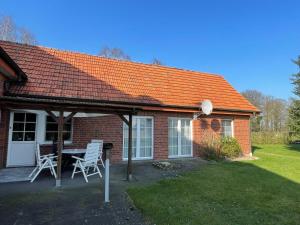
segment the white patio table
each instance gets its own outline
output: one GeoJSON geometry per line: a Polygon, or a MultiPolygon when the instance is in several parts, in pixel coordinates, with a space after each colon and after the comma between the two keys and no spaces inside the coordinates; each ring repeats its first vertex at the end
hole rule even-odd
{"type": "Polygon", "coordinates": [[[62,152],[62,154],[70,154],[71,155],[82,154],[86,153],[86,149],[63,149],[62,152]]]}

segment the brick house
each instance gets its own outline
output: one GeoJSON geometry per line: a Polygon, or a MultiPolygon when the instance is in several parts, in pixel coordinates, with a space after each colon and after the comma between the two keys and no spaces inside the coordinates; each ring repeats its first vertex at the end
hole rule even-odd
{"type": "Polygon", "coordinates": [[[128,136],[129,129],[124,120],[132,115],[132,156],[133,160],[165,159],[183,157],[195,157],[201,155],[201,136],[206,130],[225,136],[234,136],[240,144],[245,155],[249,155],[251,151],[249,118],[258,110],[233,88],[222,76],[162,66],[123,61],[49,48],[0,41],[0,167],[30,166],[35,164],[34,153],[34,146],[36,142],[40,143],[45,151],[51,148],[53,139],[57,139],[58,132],[57,123],[49,113],[50,110],[55,115],[62,109],[66,117],[71,112],[76,112],[73,118],[64,124],[63,135],[65,147],[82,148],[92,139],[102,139],[106,142],[112,142],[114,146],[111,158],[113,162],[120,162],[127,159],[129,145],[128,136]],[[199,112],[199,104],[206,99],[212,100],[214,107],[213,113],[209,116],[201,116],[197,119],[193,119],[195,113],[199,112]]]}

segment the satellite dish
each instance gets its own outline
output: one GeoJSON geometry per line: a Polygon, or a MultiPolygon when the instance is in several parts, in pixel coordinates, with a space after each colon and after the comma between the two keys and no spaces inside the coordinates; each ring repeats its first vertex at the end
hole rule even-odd
{"type": "Polygon", "coordinates": [[[203,102],[202,100],[201,106],[202,112],[206,115],[210,115],[212,113],[213,109],[213,105],[211,101],[209,100],[204,100],[203,102]]]}

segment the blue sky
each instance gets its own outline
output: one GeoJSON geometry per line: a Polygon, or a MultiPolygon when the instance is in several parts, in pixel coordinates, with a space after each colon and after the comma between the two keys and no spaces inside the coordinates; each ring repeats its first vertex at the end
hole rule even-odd
{"type": "Polygon", "coordinates": [[[297,67],[290,61],[300,55],[300,1],[278,0],[246,0],[168,1],[148,0],[108,1],[92,0],[88,1],[64,0],[38,1],[0,0],[0,15],[9,15],[13,17],[17,25],[26,27],[34,33],[40,45],[95,54],[104,46],[117,47],[122,48],[134,61],[149,62],[155,57],[160,59],[165,65],[199,71],[221,74],[239,91],[247,89],[256,89],[266,94],[287,99],[292,96],[292,87],[289,79],[291,74],[297,72],[297,67]]]}

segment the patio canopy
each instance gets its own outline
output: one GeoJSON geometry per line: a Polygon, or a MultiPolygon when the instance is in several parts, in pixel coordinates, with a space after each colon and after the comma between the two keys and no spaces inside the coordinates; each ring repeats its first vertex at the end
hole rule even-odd
{"type": "Polygon", "coordinates": [[[128,126],[128,139],[128,157],[127,176],[127,180],[132,180],[132,116],[138,114],[136,113],[142,109],[135,106],[133,107],[115,104],[104,103],[96,102],[88,102],[79,100],[71,100],[43,99],[31,98],[7,96],[1,96],[0,107],[10,110],[22,109],[23,110],[42,110],[47,112],[58,124],[58,131],[57,150],[58,154],[57,171],[57,175],[56,186],[61,186],[61,173],[62,159],[63,137],[63,127],[65,123],[74,117],[77,113],[110,114],[118,115],[128,126]]]}

